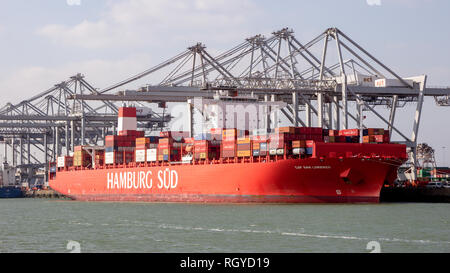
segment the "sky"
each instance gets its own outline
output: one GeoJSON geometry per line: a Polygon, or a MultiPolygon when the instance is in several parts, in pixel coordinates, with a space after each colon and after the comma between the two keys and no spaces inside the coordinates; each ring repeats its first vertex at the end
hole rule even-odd
{"type": "MultiPolygon", "coordinates": [[[[428,85],[441,86],[450,86],[450,41],[449,18],[450,0],[320,0],[312,1],[288,0],[281,1],[257,0],[128,0],[0,0],[0,77],[1,107],[8,102],[17,103],[79,73],[85,74],[87,82],[100,89],[145,70],[181,52],[198,42],[205,43],[209,52],[221,52],[241,43],[244,39],[257,34],[269,36],[271,32],[287,27],[292,28],[297,39],[301,41],[309,41],[329,27],[337,27],[402,76],[428,75],[428,85]]],[[[450,107],[436,107],[432,98],[426,98],[418,142],[426,142],[435,148],[437,162],[450,164],[450,107]]],[[[412,128],[414,108],[399,109],[397,122],[400,128],[412,128]]]]}

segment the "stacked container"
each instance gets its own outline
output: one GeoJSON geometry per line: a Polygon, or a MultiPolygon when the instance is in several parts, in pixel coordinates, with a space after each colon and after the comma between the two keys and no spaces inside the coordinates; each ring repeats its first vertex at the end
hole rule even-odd
{"type": "Polygon", "coordinates": [[[289,153],[287,152],[291,150],[291,141],[295,139],[296,135],[295,134],[285,133],[275,133],[269,135],[269,154],[272,155],[282,155],[287,154],[289,153]]]}
{"type": "Polygon", "coordinates": [[[207,140],[195,140],[194,145],[194,159],[199,160],[204,160],[208,158],[209,148],[209,141],[207,140]]]}
{"type": "Polygon", "coordinates": [[[322,128],[318,127],[295,127],[295,140],[313,140],[319,142],[323,141],[324,130],[322,128]]]}
{"type": "Polygon", "coordinates": [[[173,139],[171,138],[160,138],[159,141],[157,155],[158,153],[158,161],[170,161],[173,148],[173,139]]]}
{"type": "Polygon", "coordinates": [[[339,130],[324,130],[324,142],[328,143],[332,143],[339,142],[339,130]]]}
{"type": "Polygon", "coordinates": [[[95,153],[95,166],[103,166],[105,163],[105,151],[103,150],[96,150],[95,153]]]}
{"type": "Polygon", "coordinates": [[[358,129],[347,129],[345,130],[340,130],[339,133],[339,141],[335,141],[337,142],[346,143],[359,143],[360,141],[360,130],[358,129]]]}
{"type": "Polygon", "coordinates": [[[62,156],[57,158],[57,167],[60,168],[69,167],[73,166],[73,157],[69,156],[62,156]]]}
{"type": "Polygon", "coordinates": [[[144,138],[137,138],[136,141],[135,157],[135,161],[140,163],[142,162],[146,162],[147,158],[146,154],[148,149],[150,148],[150,138],[144,138]]]}
{"type": "Polygon", "coordinates": [[[292,153],[295,155],[304,155],[306,152],[306,141],[304,140],[296,140],[292,141],[292,153]]]}
{"type": "MultiPolygon", "coordinates": [[[[105,137],[105,156],[104,158],[105,164],[118,164],[129,163],[133,161],[135,147],[136,141],[136,135],[141,135],[144,133],[139,131],[134,131],[133,135],[129,136],[119,136],[111,135],[105,137]]],[[[129,132],[127,131],[121,131],[124,132],[129,132]]]]}
{"type": "Polygon", "coordinates": [[[267,150],[267,145],[268,139],[267,135],[254,135],[251,137],[252,145],[252,152],[253,156],[266,156],[268,151],[267,150]]]}
{"type": "Polygon", "coordinates": [[[389,143],[390,140],[389,135],[389,131],[383,129],[377,128],[369,128],[363,130],[363,143],[389,143]]]}
{"type": "Polygon", "coordinates": [[[242,137],[237,139],[237,157],[249,157],[252,155],[251,150],[251,141],[250,137],[242,137]]]}
{"type": "Polygon", "coordinates": [[[92,159],[88,152],[84,150],[83,151],[83,146],[76,146],[75,149],[73,159],[73,165],[76,167],[86,167],[92,164],[92,159]]]}
{"type": "Polygon", "coordinates": [[[237,134],[237,129],[224,129],[222,133],[221,153],[221,157],[223,158],[227,158],[236,157],[237,143],[236,144],[237,134]]]}
{"type": "Polygon", "coordinates": [[[305,151],[307,155],[312,155],[313,153],[314,145],[314,141],[310,140],[307,140],[305,143],[306,148],[305,151]]]}

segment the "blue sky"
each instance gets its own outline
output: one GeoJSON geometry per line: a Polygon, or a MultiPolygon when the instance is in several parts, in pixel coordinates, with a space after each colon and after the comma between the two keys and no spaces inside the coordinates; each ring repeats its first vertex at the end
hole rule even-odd
{"type": "MultiPolygon", "coordinates": [[[[88,81],[100,88],[160,63],[199,41],[205,43],[210,52],[219,52],[230,48],[250,36],[261,33],[269,36],[272,31],[287,27],[292,28],[300,41],[308,41],[329,27],[337,27],[402,76],[427,74],[429,85],[450,86],[450,40],[449,19],[450,1],[440,0],[381,0],[381,5],[369,5],[367,0],[268,1],[246,0],[174,0],[170,1],[156,0],[149,1],[141,0],[81,0],[81,5],[69,5],[67,0],[0,0],[0,90],[3,104],[10,101],[16,103],[79,72],[85,74],[88,81]]],[[[435,108],[432,99],[427,99],[419,139],[432,144],[437,151],[438,162],[443,160],[442,147],[446,145],[446,164],[450,164],[450,124],[448,120],[450,108],[435,108]]],[[[399,126],[412,126],[411,109],[402,109],[399,113],[399,126]]]]}

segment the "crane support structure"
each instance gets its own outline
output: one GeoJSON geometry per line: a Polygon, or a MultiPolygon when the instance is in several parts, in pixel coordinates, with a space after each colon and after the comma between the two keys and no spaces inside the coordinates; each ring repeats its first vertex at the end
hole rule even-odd
{"type": "MultiPolygon", "coordinates": [[[[257,35],[248,38],[234,47],[215,56],[209,53],[205,44],[198,43],[161,63],[102,89],[98,89],[89,84],[82,74],[77,74],[64,81],[17,104],[8,103],[0,109],[0,139],[4,144],[5,158],[20,168],[30,170],[34,167],[48,171],[48,162],[56,161],[56,157],[61,154],[70,155],[76,145],[101,145],[104,136],[116,132],[118,108],[125,103],[150,109],[146,115],[138,117],[138,127],[150,133],[168,126],[172,118],[165,110],[168,103],[185,105],[191,134],[193,129],[193,98],[207,99],[248,98],[252,101],[265,103],[267,109],[281,101],[285,107],[279,110],[294,126],[318,126],[331,129],[365,128],[363,115],[371,115],[381,121],[390,132],[409,147],[411,152],[411,170],[414,178],[417,159],[417,144],[424,97],[434,97],[437,106],[450,106],[450,88],[427,87],[427,75],[412,77],[402,77],[339,29],[329,28],[304,44],[298,40],[291,29],[285,28],[274,32],[268,37],[257,35]],[[411,122],[413,129],[410,134],[397,128],[395,120],[397,109],[409,105],[415,105],[415,115],[411,122]],[[150,76],[159,77],[157,85],[131,86],[134,82],[150,76]],[[388,115],[379,110],[380,106],[390,108],[388,115]]],[[[263,122],[267,128],[273,127],[276,122],[272,115],[263,122]]]]}

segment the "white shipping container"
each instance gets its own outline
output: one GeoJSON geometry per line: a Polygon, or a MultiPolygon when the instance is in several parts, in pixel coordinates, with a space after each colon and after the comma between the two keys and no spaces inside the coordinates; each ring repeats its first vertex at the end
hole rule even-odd
{"type": "Polygon", "coordinates": [[[58,168],[62,168],[65,167],[65,158],[63,155],[62,157],[58,157],[57,160],[57,166],[58,168]]]}
{"type": "Polygon", "coordinates": [[[136,162],[145,162],[146,160],[146,150],[136,150],[135,153],[136,162]]]}
{"type": "Polygon", "coordinates": [[[305,154],[305,148],[294,148],[293,150],[293,154],[296,155],[301,155],[305,154]]]}
{"type": "Polygon", "coordinates": [[[105,164],[114,164],[114,152],[107,152],[109,153],[105,153],[105,164]]]}
{"type": "Polygon", "coordinates": [[[137,130],[137,118],[135,117],[119,117],[118,120],[118,131],[135,130],[137,130]]]}
{"type": "Polygon", "coordinates": [[[147,149],[147,162],[152,162],[157,161],[157,149],[147,149]]]}

